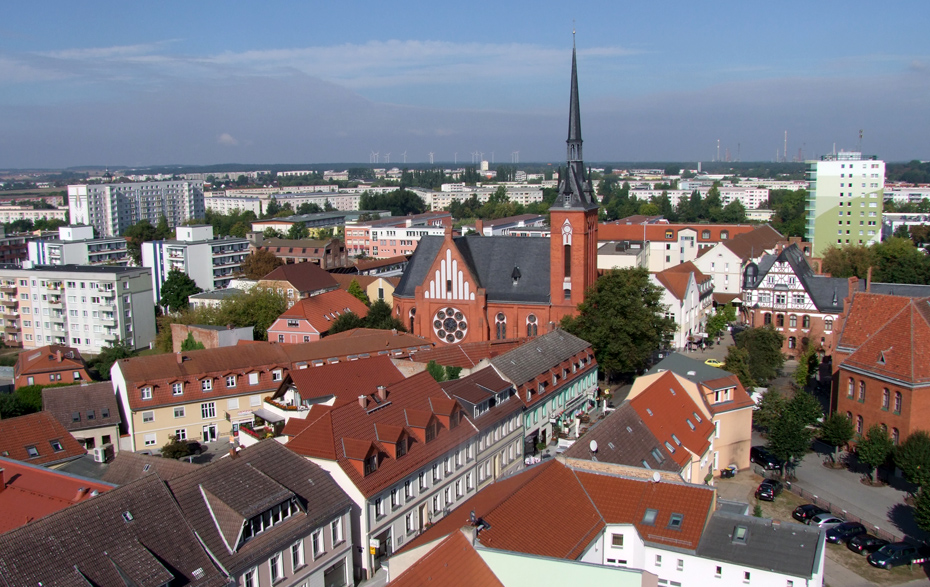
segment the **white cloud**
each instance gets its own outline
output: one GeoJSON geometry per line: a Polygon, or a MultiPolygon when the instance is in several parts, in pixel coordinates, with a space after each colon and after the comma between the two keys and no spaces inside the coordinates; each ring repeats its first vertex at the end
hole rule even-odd
{"type": "Polygon", "coordinates": [[[238,146],[240,142],[229,133],[223,133],[217,137],[217,143],[221,145],[228,146],[238,146]]]}

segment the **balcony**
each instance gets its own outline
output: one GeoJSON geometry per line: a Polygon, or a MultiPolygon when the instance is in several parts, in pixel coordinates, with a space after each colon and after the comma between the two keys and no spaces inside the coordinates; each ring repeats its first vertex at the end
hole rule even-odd
{"type": "Polygon", "coordinates": [[[16,308],[18,305],[19,301],[14,298],[10,298],[12,299],[0,299],[0,305],[7,306],[7,307],[16,308]]]}
{"type": "Polygon", "coordinates": [[[55,305],[59,305],[62,303],[61,298],[61,296],[49,296],[48,301],[49,304],[55,305]]]}
{"type": "Polygon", "coordinates": [[[116,331],[110,331],[112,332],[107,332],[102,335],[103,340],[113,341],[119,338],[119,333],[116,331]]]}
{"type": "Polygon", "coordinates": [[[100,290],[99,291],[99,296],[107,298],[111,298],[115,297],[115,293],[116,293],[114,289],[106,290],[107,289],[102,289],[100,290]]]}
{"type": "Polygon", "coordinates": [[[14,285],[10,285],[4,284],[0,286],[0,292],[7,294],[16,294],[18,288],[14,285]]]}
{"type": "Polygon", "coordinates": [[[14,323],[15,324],[10,324],[4,325],[3,330],[6,333],[12,333],[19,332],[20,328],[19,329],[19,325],[14,323]]]}

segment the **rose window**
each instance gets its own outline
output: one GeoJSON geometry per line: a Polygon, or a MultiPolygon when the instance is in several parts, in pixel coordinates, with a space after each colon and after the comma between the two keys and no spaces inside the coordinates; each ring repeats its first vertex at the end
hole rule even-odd
{"type": "Polygon", "coordinates": [[[464,315],[461,311],[455,308],[449,307],[440,310],[436,313],[433,324],[434,330],[437,336],[442,340],[448,343],[453,343],[462,340],[466,334],[468,325],[464,315]]]}

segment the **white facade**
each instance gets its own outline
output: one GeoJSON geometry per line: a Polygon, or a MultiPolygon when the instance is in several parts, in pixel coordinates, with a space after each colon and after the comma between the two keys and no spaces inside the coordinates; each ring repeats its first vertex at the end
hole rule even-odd
{"type": "Polygon", "coordinates": [[[703,327],[705,323],[705,315],[709,310],[712,304],[713,282],[709,280],[703,288],[697,281],[694,273],[689,273],[687,289],[684,295],[680,298],[666,287],[654,274],[650,274],[650,280],[662,289],[662,295],[660,303],[666,307],[666,316],[670,317],[675,320],[676,328],[671,345],[676,349],[682,349],[687,345],[689,337],[703,332],[703,327]]]}
{"type": "Polygon", "coordinates": [[[24,348],[35,348],[50,344],[74,346],[84,353],[99,353],[101,348],[118,340],[128,342],[133,349],[147,348],[155,337],[155,318],[152,300],[150,270],[141,268],[99,266],[95,267],[66,265],[62,266],[43,266],[30,269],[0,270],[2,281],[16,287],[17,305],[5,309],[5,329],[19,328],[24,348]]]}
{"type": "Polygon", "coordinates": [[[243,238],[229,237],[214,240],[212,225],[197,225],[177,228],[177,240],[144,242],[142,246],[142,256],[143,266],[151,268],[152,292],[155,304],[161,299],[161,288],[171,270],[176,269],[188,275],[202,290],[207,291],[226,288],[235,275],[240,271],[241,263],[249,253],[249,241],[243,238]]]}
{"type": "MultiPolygon", "coordinates": [[[[738,187],[732,186],[720,186],[718,190],[724,206],[734,201],[740,201],[747,210],[755,209],[768,205],[769,189],[765,188],[738,187]]],[[[682,198],[686,199],[690,198],[692,191],[698,191],[702,198],[706,198],[711,186],[701,185],[691,189],[664,190],[660,189],[631,189],[630,196],[634,196],[641,200],[647,200],[660,197],[664,194],[667,195],[673,207],[677,206],[682,198]]]]}
{"type": "Polygon", "coordinates": [[[910,187],[895,186],[891,187],[886,187],[884,191],[884,201],[892,201],[896,204],[920,203],[925,199],[930,199],[930,187],[910,187]]]}
{"type": "Polygon", "coordinates": [[[126,240],[120,237],[94,239],[94,228],[87,226],[68,226],[59,228],[59,238],[54,240],[38,239],[27,243],[29,260],[34,265],[127,265],[130,259],[126,240]]]}
{"type": "Polygon", "coordinates": [[[39,219],[52,219],[68,221],[68,208],[42,209],[36,209],[30,206],[0,206],[0,223],[10,223],[19,220],[29,220],[34,222],[39,219]]]}
{"type": "MultiPolygon", "coordinates": [[[[742,271],[743,267],[742,260],[723,243],[719,243],[693,261],[694,265],[703,273],[711,277],[713,285],[714,293],[739,294],[742,290],[742,271]]],[[[759,250],[756,259],[768,251],[759,250]]]]}
{"type": "Polygon", "coordinates": [[[887,213],[883,213],[882,224],[882,238],[886,239],[891,237],[897,229],[903,226],[910,227],[930,224],[930,213],[887,213]]]}
{"type": "MultiPolygon", "coordinates": [[[[498,188],[498,185],[474,187],[461,184],[443,184],[441,192],[431,192],[430,197],[427,203],[432,211],[438,211],[446,209],[454,202],[460,202],[470,199],[472,195],[476,195],[480,203],[485,203],[498,188]]],[[[542,186],[510,183],[502,184],[506,188],[508,197],[511,202],[525,205],[543,200],[542,186]]]]}
{"type": "Polygon", "coordinates": [[[68,185],[70,217],[72,223],[93,226],[100,236],[119,236],[129,227],[143,220],[147,220],[155,226],[163,215],[167,220],[169,227],[176,227],[192,219],[204,218],[205,213],[202,181],[171,180],[167,181],[113,184],[68,185]]]}

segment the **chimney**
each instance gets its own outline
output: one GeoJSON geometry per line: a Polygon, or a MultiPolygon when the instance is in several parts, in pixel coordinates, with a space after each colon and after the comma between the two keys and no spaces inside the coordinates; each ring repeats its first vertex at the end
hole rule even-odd
{"type": "Polygon", "coordinates": [[[866,286],[866,293],[870,292],[871,285],[872,279],[872,266],[869,266],[868,271],[867,269],[866,286]]]}
{"type": "Polygon", "coordinates": [[[80,487],[77,491],[77,492],[74,498],[73,497],[73,502],[78,502],[87,494],[89,490],[85,487],[80,487]]]}
{"type": "Polygon", "coordinates": [[[368,403],[368,397],[365,395],[359,395],[358,398],[359,404],[363,409],[367,409],[368,403]]]}
{"type": "Polygon", "coordinates": [[[483,220],[479,218],[480,219],[476,219],[475,224],[475,229],[481,237],[482,236],[484,235],[483,230],[483,220]]]}
{"type": "Polygon", "coordinates": [[[447,225],[444,229],[444,237],[447,241],[452,239],[453,231],[453,229],[451,225],[447,225]]]}
{"type": "Polygon", "coordinates": [[[176,355],[176,360],[178,364],[182,364],[183,362],[183,355],[180,353],[182,352],[177,352],[176,355]]]}
{"type": "Polygon", "coordinates": [[[377,388],[377,395],[378,397],[381,401],[385,401],[387,397],[387,391],[385,386],[381,385],[380,384],[377,388]]]}
{"type": "Polygon", "coordinates": [[[5,470],[2,468],[0,468],[0,492],[2,492],[5,488],[6,484],[5,477],[5,470]]]}
{"type": "Polygon", "coordinates": [[[58,349],[56,353],[56,358],[58,363],[61,363],[63,359],[63,355],[61,349],[58,349]]]}
{"type": "Polygon", "coordinates": [[[233,459],[237,458],[238,456],[238,452],[236,447],[231,447],[229,450],[229,457],[233,459]]]}

